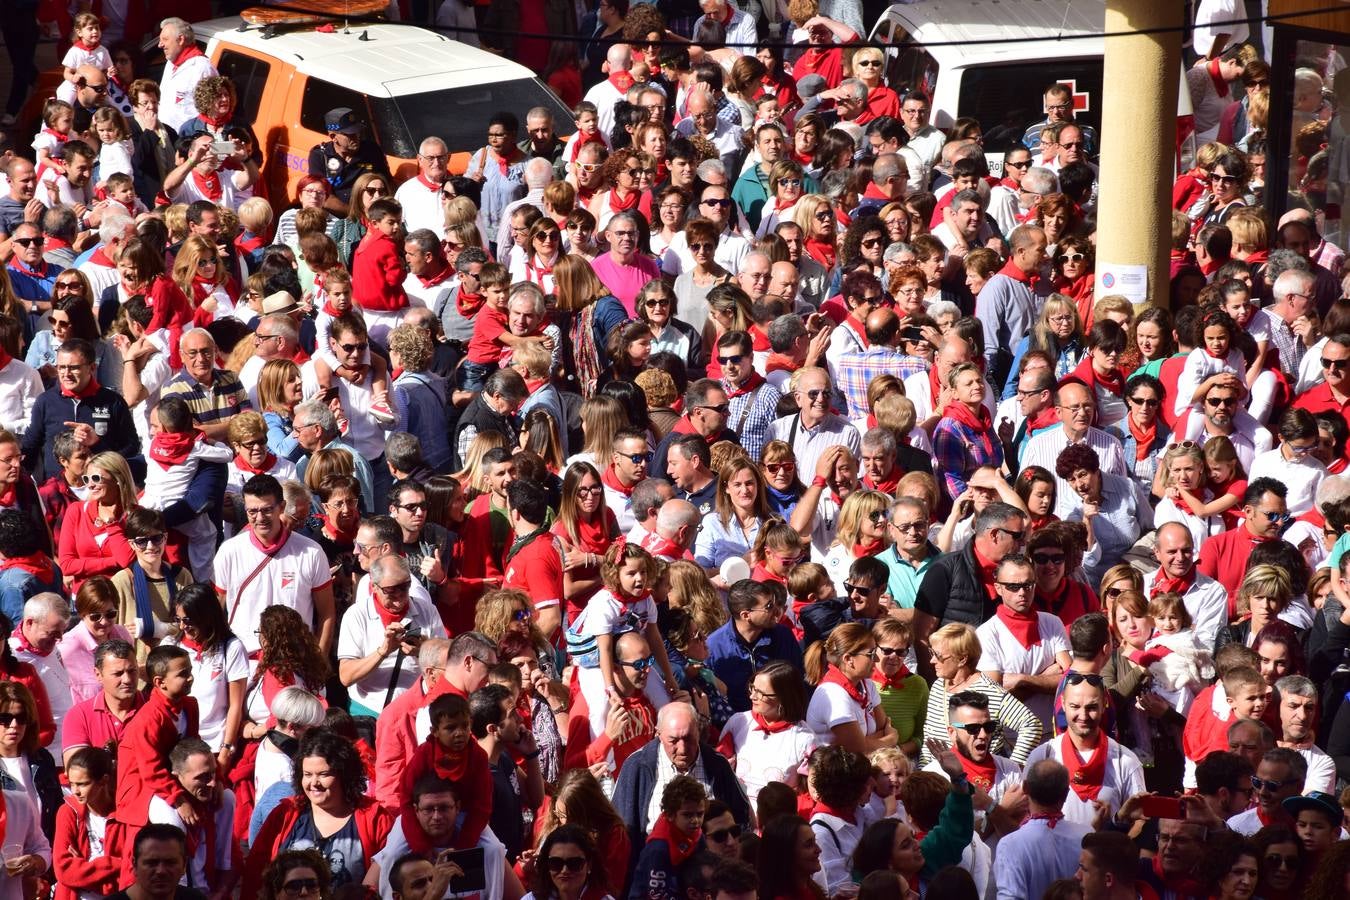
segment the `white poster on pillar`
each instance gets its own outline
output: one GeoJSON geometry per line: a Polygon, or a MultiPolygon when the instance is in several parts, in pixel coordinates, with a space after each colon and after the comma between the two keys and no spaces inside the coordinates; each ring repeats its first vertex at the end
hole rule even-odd
{"type": "Polygon", "coordinates": [[[1122,296],[1134,304],[1146,303],[1148,299],[1148,267],[1144,265],[1125,265],[1098,261],[1096,268],[1097,282],[1095,296],[1099,299],[1103,297],[1115,295],[1122,296]]]}

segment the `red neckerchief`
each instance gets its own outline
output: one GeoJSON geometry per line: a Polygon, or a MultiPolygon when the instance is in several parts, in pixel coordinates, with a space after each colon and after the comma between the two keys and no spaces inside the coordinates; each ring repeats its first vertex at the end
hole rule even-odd
{"type": "Polygon", "coordinates": [[[591,553],[602,554],[607,551],[617,526],[614,520],[614,513],[602,505],[592,521],[579,516],[576,523],[577,541],[578,548],[591,553]]]}
{"type": "Polygon", "coordinates": [[[1136,461],[1141,461],[1147,458],[1151,453],[1151,448],[1157,436],[1157,418],[1147,429],[1137,425],[1132,415],[1127,415],[1126,418],[1130,432],[1137,444],[1136,449],[1136,461]]]}
{"type": "Polygon", "coordinates": [[[762,561],[757,563],[752,569],[750,576],[751,580],[762,582],[767,581],[772,581],[786,586],[786,576],[776,574],[768,570],[762,561]]]}
{"type": "MultiPolygon", "coordinates": [[[[1250,253],[1245,261],[1249,266],[1263,265],[1269,263],[1269,250],[1265,248],[1250,253]]],[[[50,242],[50,237],[47,241],[50,242]]]]}
{"type": "Polygon", "coordinates": [[[620,493],[625,497],[630,497],[637,483],[632,486],[625,486],[618,478],[613,465],[609,465],[602,471],[601,476],[602,483],[606,486],[620,493]]]}
{"type": "Polygon", "coordinates": [[[648,836],[648,843],[659,840],[665,841],[668,845],[671,864],[677,867],[690,857],[700,844],[702,836],[701,828],[690,834],[681,831],[666,814],[661,814],[648,836]]]}
{"type": "Polygon", "coordinates": [[[9,265],[17,271],[39,280],[45,278],[45,269],[49,267],[43,262],[44,271],[36,271],[31,269],[15,256],[11,260],[9,265]]]}
{"type": "Polygon", "coordinates": [[[1016,613],[1004,604],[1000,604],[996,609],[995,614],[1024,649],[1029,649],[1040,641],[1038,614],[1034,608],[1024,613],[1016,613]]]}
{"type": "Polygon", "coordinates": [[[222,199],[224,191],[218,172],[213,172],[208,175],[203,175],[194,167],[190,173],[193,182],[199,192],[207,199],[217,203],[222,199]]]}
{"type": "Polygon", "coordinates": [[[1132,651],[1126,654],[1129,659],[1142,667],[1146,668],[1174,653],[1170,648],[1161,645],[1150,649],[1132,651]]]}
{"type": "Polygon", "coordinates": [[[1174,578],[1166,575],[1162,569],[1158,569],[1158,574],[1150,594],[1150,599],[1161,593],[1175,593],[1184,597],[1195,583],[1197,569],[1193,566],[1182,576],[1174,578]]]}
{"type": "Polygon", "coordinates": [[[992,437],[993,426],[992,417],[987,408],[981,403],[978,408],[978,412],[973,411],[964,403],[954,401],[946,406],[942,413],[943,417],[951,419],[965,426],[975,433],[977,438],[984,446],[986,456],[992,455],[993,450],[992,437]]]}
{"type": "Polygon", "coordinates": [[[1020,191],[1020,184],[1008,177],[1003,177],[997,184],[1006,188],[1011,191],[1016,192],[1020,191]]]}
{"type": "Polygon", "coordinates": [[[54,235],[47,234],[45,237],[45,243],[44,245],[49,252],[53,250],[69,249],[73,246],[69,243],[54,235]]]}
{"type": "Polygon", "coordinates": [[[245,237],[246,232],[236,237],[234,244],[235,248],[244,254],[248,254],[263,247],[265,243],[264,238],[260,235],[253,235],[250,237],[245,237]]]}
{"type": "Polygon", "coordinates": [[[251,464],[244,458],[242,454],[237,454],[234,459],[235,467],[242,472],[246,472],[252,475],[268,474],[276,464],[278,458],[269,450],[261,466],[256,467],[251,464]]]}
{"type": "Polygon", "coordinates": [[[820,263],[827,271],[835,267],[837,251],[833,240],[821,240],[814,238],[808,238],[804,244],[805,252],[813,259],[820,263]]]}
{"type": "Polygon", "coordinates": [[[326,514],[321,513],[316,516],[322,524],[321,526],[323,534],[331,540],[340,545],[349,546],[353,544],[360,524],[359,519],[348,528],[342,528],[334,518],[326,514]]]}
{"type": "MultiPolygon", "coordinates": [[[[1168,875],[1163,872],[1161,866],[1162,856],[1159,854],[1154,856],[1151,862],[1152,871],[1158,880],[1165,888],[1169,895],[1179,897],[1196,898],[1209,896],[1207,884],[1188,873],[1168,875]]],[[[1217,58],[1214,63],[1218,62],[1217,58]]]]}
{"type": "Polygon", "coordinates": [[[890,690],[903,691],[911,673],[902,661],[899,670],[894,676],[888,676],[883,673],[878,665],[873,667],[872,678],[880,690],[890,690]]]}
{"type": "Polygon", "coordinates": [[[997,770],[995,760],[992,754],[987,755],[986,762],[981,763],[969,758],[963,753],[957,752],[957,757],[968,779],[972,785],[983,790],[987,793],[992,791],[997,774],[997,770]]]}
{"type": "Polygon", "coordinates": [[[786,720],[782,720],[775,722],[768,722],[761,714],[751,711],[751,717],[755,729],[768,734],[774,734],[782,732],[792,727],[794,723],[786,720]]]}
{"type": "Polygon", "coordinates": [[[636,208],[641,198],[641,191],[633,191],[625,198],[620,198],[617,188],[609,191],[608,204],[611,212],[616,214],[620,212],[628,211],[636,208]]]}
{"type": "Polygon", "coordinates": [[[390,625],[402,621],[406,614],[397,614],[391,611],[385,606],[378,594],[371,585],[371,597],[376,611],[383,627],[387,628],[390,625]]]}
{"type": "Polygon", "coordinates": [[[17,481],[9,484],[0,490],[0,508],[14,508],[17,504],[17,481]]]}
{"type": "Polygon", "coordinates": [[[771,345],[766,332],[757,324],[752,323],[747,330],[752,339],[752,350],[756,352],[765,352],[771,350],[771,345]]]}
{"type": "Polygon", "coordinates": [[[771,373],[777,371],[795,372],[798,368],[797,364],[793,358],[785,354],[773,352],[766,358],[766,373],[771,373]]]}
{"type": "Polygon", "coordinates": [[[1046,827],[1053,830],[1059,822],[1066,818],[1062,812],[1057,812],[1053,813],[1031,813],[1024,819],[1022,824],[1035,820],[1041,820],[1046,822],[1046,827]]]}
{"type": "Polygon", "coordinates": [[[994,577],[998,562],[986,558],[972,542],[972,550],[975,558],[978,576],[987,597],[991,600],[997,600],[997,593],[994,583],[994,577]]]}
{"type": "Polygon", "coordinates": [[[873,182],[869,182],[864,190],[863,199],[874,199],[888,202],[893,199],[886,194],[873,182]]]}
{"type": "Polygon", "coordinates": [[[82,39],[76,39],[72,44],[72,46],[86,52],[91,52],[99,49],[100,44],[96,43],[92,45],[85,44],[82,39]]]}
{"type": "Polygon", "coordinates": [[[14,358],[2,347],[0,347],[0,370],[5,369],[14,358]]]}
{"type": "Polygon", "coordinates": [[[186,799],[196,812],[198,823],[195,827],[188,828],[185,833],[185,840],[188,860],[195,858],[196,851],[201,844],[203,833],[205,838],[205,872],[208,882],[214,879],[217,855],[215,847],[217,838],[214,817],[215,813],[211,810],[209,805],[188,794],[186,799]]]}
{"type": "Polygon", "coordinates": [[[1103,785],[1109,748],[1107,736],[1098,732],[1098,744],[1093,753],[1090,761],[1084,762],[1072,740],[1070,734],[1066,732],[1062,737],[1061,752],[1064,764],[1068,770],[1071,788],[1081,801],[1088,802],[1096,799],[1103,785]]]}
{"type": "Polygon", "coordinates": [[[159,432],[152,438],[149,457],[166,470],[173,466],[182,464],[190,454],[193,446],[202,433],[197,428],[185,433],[159,432]]]}
{"type": "Polygon", "coordinates": [[[204,112],[199,111],[198,118],[211,130],[215,132],[220,132],[225,126],[229,124],[230,119],[217,119],[211,115],[204,112]]]}
{"type": "MultiPolygon", "coordinates": [[[[1069,297],[1082,309],[1082,301],[1092,297],[1094,290],[1094,282],[1095,274],[1088,273],[1079,276],[1072,280],[1067,280],[1061,277],[1055,280],[1055,290],[1069,297]]],[[[1089,327],[1085,322],[1085,327],[1089,327]]]]}
{"type": "Polygon", "coordinates": [[[606,146],[603,138],[597,132],[590,135],[579,135],[576,141],[574,141],[571,151],[571,162],[575,163],[576,159],[581,148],[587,144],[594,143],[606,146]]]}
{"type": "Polygon", "coordinates": [[[201,642],[190,637],[184,633],[179,640],[181,646],[193,652],[195,656],[195,661],[201,662],[204,646],[201,642]]]}
{"type": "Polygon", "coordinates": [[[1030,516],[1030,527],[1033,533],[1038,530],[1053,522],[1058,521],[1058,517],[1052,513],[1042,516],[1030,516]]]}
{"type": "Polygon", "coordinates": [[[31,554],[24,556],[9,557],[0,563],[0,570],[17,569],[33,574],[41,581],[48,584],[52,579],[54,573],[51,560],[39,550],[31,554]]]}
{"type": "Polygon", "coordinates": [[[472,318],[482,307],[485,297],[482,293],[468,293],[461,288],[456,297],[456,304],[457,310],[463,318],[472,318]]]}
{"type": "Polygon", "coordinates": [[[833,683],[841,687],[849,697],[865,710],[868,706],[868,697],[865,689],[847,678],[843,674],[834,664],[829,663],[826,672],[819,684],[833,683]]]}
{"type": "Polygon", "coordinates": [[[443,747],[435,737],[430,737],[428,741],[432,749],[432,761],[433,769],[438,776],[453,782],[460,783],[467,771],[470,754],[470,747],[466,744],[465,749],[456,754],[443,747]]]}
{"type": "Polygon", "coordinates": [[[35,646],[31,644],[23,633],[21,624],[13,628],[12,637],[18,641],[18,649],[35,655],[41,657],[45,657],[51,654],[55,649],[55,645],[49,650],[45,652],[38,650],[35,646]]]}
{"type": "Polygon", "coordinates": [[[1208,62],[1207,70],[1215,89],[1216,93],[1219,98],[1227,98],[1230,87],[1228,83],[1222,76],[1220,70],[1220,59],[1216,57],[1208,62]]]}
{"type": "Polygon", "coordinates": [[[935,365],[928,370],[928,377],[930,393],[930,406],[936,409],[941,392],[941,384],[938,372],[937,366],[935,365]]]}
{"type": "Polygon", "coordinates": [[[870,342],[867,337],[864,323],[858,318],[857,309],[849,313],[843,324],[856,334],[863,349],[870,347],[870,342]]]}
{"type": "Polygon", "coordinates": [[[553,273],[558,258],[555,254],[554,263],[547,266],[536,266],[535,264],[537,257],[527,258],[525,265],[526,267],[526,281],[528,281],[543,286],[543,279],[553,273]]]}
{"type": "Polygon", "coordinates": [[[1030,436],[1041,430],[1052,426],[1059,423],[1056,409],[1052,406],[1048,406],[1029,418],[1027,425],[1027,435],[1030,436]]]}
{"type": "Polygon", "coordinates": [[[996,274],[1004,275],[1014,280],[1024,284],[1030,286],[1032,279],[1032,274],[1023,271],[1016,266],[1013,259],[1011,257],[996,274]]]}
{"type": "Polygon", "coordinates": [[[440,193],[443,189],[443,184],[431,181],[425,177],[425,175],[419,171],[415,178],[419,182],[429,191],[435,193],[440,193]]]}
{"type": "Polygon", "coordinates": [[[844,809],[832,806],[823,802],[818,801],[814,803],[812,810],[812,816],[816,813],[822,813],[833,816],[851,824],[856,823],[856,809],[844,809]]]}
{"type": "Polygon", "coordinates": [[[247,529],[250,537],[250,541],[255,548],[261,552],[268,555],[274,555],[287,541],[290,535],[289,529],[283,526],[274,544],[264,545],[256,535],[252,528],[247,529]]]}
{"type": "Polygon", "coordinates": [[[677,543],[662,536],[654,531],[650,531],[641,539],[640,546],[653,556],[666,558],[673,561],[682,559],[689,560],[693,558],[689,551],[680,547],[677,543]]]}
{"type": "Polygon", "coordinates": [[[676,434],[683,435],[687,434],[702,437],[709,446],[715,443],[723,437],[723,431],[719,431],[705,436],[699,434],[690,420],[685,416],[681,416],[672,428],[672,432],[676,434]]]}
{"type": "Polygon", "coordinates": [[[66,142],[70,139],[70,135],[67,133],[64,134],[49,127],[42,127],[41,132],[54,138],[58,144],[62,144],[66,142]]]}
{"type": "Polygon", "coordinates": [[[794,148],[791,152],[791,157],[804,167],[811,167],[814,163],[814,159],[811,153],[798,153],[794,148]]]}
{"type": "Polygon", "coordinates": [[[883,540],[879,538],[862,543],[856,543],[852,545],[851,551],[855,559],[873,556],[880,552],[883,548],[883,540]]]}
{"type": "Polygon", "coordinates": [[[429,288],[442,283],[452,277],[453,273],[453,269],[447,265],[441,267],[440,271],[436,274],[428,278],[420,276],[416,276],[419,282],[423,288],[429,288]]]}
{"type": "Polygon", "coordinates": [[[610,72],[606,80],[622,94],[626,94],[633,84],[635,80],[629,72],[621,70],[617,72],[610,72]]]}
{"type": "Polygon", "coordinates": [[[63,386],[60,388],[61,396],[86,400],[91,398],[101,388],[95,376],[91,377],[84,389],[76,392],[72,392],[68,390],[63,386]]]}
{"type": "Polygon", "coordinates": [[[1216,353],[1207,346],[1206,344],[1202,349],[1210,358],[1222,360],[1226,359],[1229,351],[1227,347],[1220,353],[1216,353]]]}
{"type": "Polygon", "coordinates": [[[1105,376],[1097,373],[1092,364],[1091,354],[1089,352],[1073,371],[1061,382],[1076,379],[1082,382],[1095,392],[1097,387],[1101,387],[1118,397],[1123,396],[1124,380],[1124,374],[1117,368],[1113,368],[1110,374],[1105,376]]]}
{"type": "Polygon", "coordinates": [[[748,377],[738,387],[732,387],[729,381],[724,380],[723,385],[729,400],[751,393],[765,383],[765,378],[757,372],[752,370],[748,377]]]}
{"type": "Polygon", "coordinates": [[[203,52],[197,47],[195,43],[189,43],[175,58],[172,62],[171,65],[177,68],[192,58],[200,56],[204,56],[203,52]]]}
{"type": "Polygon", "coordinates": [[[89,259],[88,263],[95,266],[99,266],[107,268],[116,268],[116,263],[107,256],[104,245],[101,245],[94,250],[89,259]]]}
{"type": "Polygon", "coordinates": [[[863,477],[863,487],[890,495],[894,495],[899,481],[903,474],[899,466],[895,465],[884,479],[877,482],[873,482],[870,475],[863,477]]]}
{"type": "Polygon", "coordinates": [[[495,151],[493,151],[499,170],[500,176],[506,176],[510,166],[520,161],[523,156],[523,154],[517,146],[511,144],[509,153],[505,156],[495,151]]]}

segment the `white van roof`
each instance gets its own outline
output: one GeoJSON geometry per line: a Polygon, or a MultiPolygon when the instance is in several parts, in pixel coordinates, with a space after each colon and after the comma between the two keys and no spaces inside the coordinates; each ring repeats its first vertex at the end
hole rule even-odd
{"type": "Polygon", "coordinates": [[[394,96],[425,91],[445,84],[444,75],[453,74],[455,86],[471,86],[533,77],[533,72],[519,64],[420,27],[392,23],[354,24],[346,32],[339,21],[332,33],[322,33],[310,28],[280,31],[275,37],[265,38],[263,30],[253,27],[241,32],[242,20],[235,16],[193,25],[198,35],[249,49],[292,63],[301,73],[347,87],[367,95],[394,96]]]}
{"type": "Polygon", "coordinates": [[[944,68],[1020,60],[1101,57],[1104,51],[1105,0],[918,0],[913,3],[895,3],[882,14],[872,35],[883,31],[888,21],[895,21],[944,68]],[[1054,40],[1060,36],[1074,36],[1073,40],[1054,40]],[[1007,43],[979,43],[993,40],[1007,43]]]}

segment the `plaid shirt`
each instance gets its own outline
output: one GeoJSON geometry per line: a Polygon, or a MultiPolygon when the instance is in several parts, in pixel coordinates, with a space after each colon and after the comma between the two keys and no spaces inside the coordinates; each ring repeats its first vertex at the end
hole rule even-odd
{"type": "Polygon", "coordinates": [[[997,436],[990,432],[988,452],[980,437],[967,426],[953,419],[944,417],[939,422],[933,434],[934,451],[933,456],[940,474],[943,478],[950,497],[955,501],[966,490],[967,478],[983,465],[1001,466],[1003,459],[1002,446],[997,436]]]}
{"type": "Polygon", "coordinates": [[[866,416],[869,412],[868,395],[868,386],[872,379],[881,374],[892,374],[902,379],[919,371],[927,371],[927,365],[922,359],[905,354],[898,349],[882,345],[872,345],[861,351],[850,351],[841,355],[836,365],[838,382],[847,402],[849,418],[854,419],[866,416]]]}
{"type": "Polygon", "coordinates": [[[214,369],[212,387],[205,387],[185,370],[181,371],[162,389],[161,398],[177,394],[185,401],[198,424],[208,424],[221,421],[252,408],[246,390],[236,374],[226,370],[214,369]]]}
{"type": "Polygon", "coordinates": [[[1278,315],[1270,312],[1271,332],[1271,342],[1278,351],[1282,370],[1291,373],[1297,373],[1306,350],[1305,344],[1278,315]]]}
{"type": "Polygon", "coordinates": [[[777,406],[781,395],[778,389],[765,382],[755,389],[737,395],[734,388],[724,380],[721,385],[729,398],[729,412],[726,426],[739,436],[741,445],[751,460],[759,462],[763,447],[768,440],[769,428],[777,417],[777,406]]]}

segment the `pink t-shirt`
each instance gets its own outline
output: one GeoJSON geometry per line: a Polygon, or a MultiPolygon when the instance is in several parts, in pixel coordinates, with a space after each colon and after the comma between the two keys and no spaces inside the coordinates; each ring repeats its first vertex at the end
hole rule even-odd
{"type": "Polygon", "coordinates": [[[645,256],[637,255],[631,265],[622,265],[615,262],[610,254],[603,254],[591,262],[592,266],[597,276],[611,294],[621,302],[629,316],[635,316],[635,298],[638,291],[650,281],[660,277],[660,271],[655,261],[645,256]]]}

